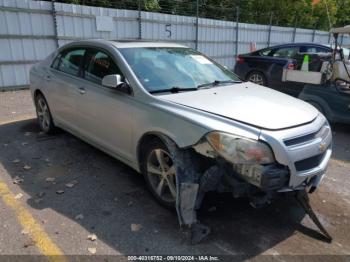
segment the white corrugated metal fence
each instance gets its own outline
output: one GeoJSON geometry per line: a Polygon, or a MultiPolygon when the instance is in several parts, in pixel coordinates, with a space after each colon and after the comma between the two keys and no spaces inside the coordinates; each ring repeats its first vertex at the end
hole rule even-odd
{"type": "MultiPolygon", "coordinates": [[[[181,16],[157,13],[113,9],[56,3],[28,0],[0,0],[0,90],[7,90],[27,87],[29,83],[28,74],[30,66],[44,58],[62,44],[79,39],[97,38],[110,39],[133,39],[175,41],[199,50],[229,68],[233,68],[235,61],[236,49],[238,54],[248,52],[250,43],[255,42],[258,48],[292,42],[305,42],[328,43],[330,39],[328,32],[312,30],[240,23],[237,30],[237,22],[198,18],[198,36],[196,31],[197,22],[196,17],[181,16]]],[[[350,39],[343,37],[342,42],[350,45],[350,39]]]]}

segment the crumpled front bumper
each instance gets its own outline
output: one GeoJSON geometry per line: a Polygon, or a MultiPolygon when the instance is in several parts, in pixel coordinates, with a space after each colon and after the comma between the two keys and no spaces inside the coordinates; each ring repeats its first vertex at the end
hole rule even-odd
{"type": "Polygon", "coordinates": [[[332,134],[331,129],[327,121],[323,115],[319,113],[319,116],[312,122],[308,124],[290,129],[274,131],[262,131],[261,135],[261,139],[265,140],[270,145],[274,152],[276,160],[279,164],[289,167],[290,177],[288,186],[280,189],[279,191],[284,191],[295,190],[303,188],[306,186],[317,187],[320,183],[326,172],[328,163],[330,159],[332,151],[332,134]]]}

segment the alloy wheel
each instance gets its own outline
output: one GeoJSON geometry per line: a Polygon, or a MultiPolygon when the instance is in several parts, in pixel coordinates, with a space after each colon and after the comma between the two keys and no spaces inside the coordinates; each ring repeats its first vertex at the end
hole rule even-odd
{"type": "Polygon", "coordinates": [[[149,155],[147,160],[146,173],[148,177],[151,186],[153,190],[157,195],[161,199],[166,202],[171,203],[176,201],[176,177],[175,167],[172,159],[168,152],[162,149],[158,148],[151,151],[149,155]]]}
{"type": "Polygon", "coordinates": [[[43,131],[47,132],[50,128],[51,118],[49,109],[45,100],[43,97],[39,97],[37,101],[37,105],[36,109],[39,123],[43,131]]]}
{"type": "Polygon", "coordinates": [[[258,73],[254,73],[250,75],[248,80],[251,82],[252,82],[259,85],[263,85],[265,84],[264,81],[263,77],[259,74],[258,73]]]}

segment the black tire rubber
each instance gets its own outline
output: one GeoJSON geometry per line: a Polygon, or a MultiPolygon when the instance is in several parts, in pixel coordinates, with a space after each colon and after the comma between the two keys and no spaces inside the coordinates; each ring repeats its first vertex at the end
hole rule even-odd
{"type": "Polygon", "coordinates": [[[250,79],[251,75],[256,74],[260,75],[263,81],[263,86],[266,86],[267,88],[268,84],[267,79],[263,73],[258,71],[253,71],[249,73],[246,78],[246,81],[249,81],[249,77],[250,79]]]}
{"type": "Polygon", "coordinates": [[[54,124],[52,116],[49,105],[48,104],[46,99],[42,93],[38,93],[35,97],[35,104],[37,116],[37,120],[41,130],[46,133],[49,134],[53,134],[57,132],[57,128],[54,124]],[[43,99],[45,102],[47,106],[49,113],[50,118],[48,130],[44,130],[39,120],[38,111],[37,112],[38,104],[39,99],[43,99]]]}
{"type": "Polygon", "coordinates": [[[143,175],[146,182],[147,187],[150,192],[155,200],[161,205],[166,208],[171,210],[175,210],[175,207],[176,201],[172,202],[172,203],[165,201],[161,198],[157,194],[152,186],[147,173],[147,161],[150,153],[155,149],[161,149],[167,152],[168,153],[170,153],[169,150],[165,144],[159,139],[153,139],[145,144],[143,147],[142,152],[142,162],[141,171],[143,175]]]}

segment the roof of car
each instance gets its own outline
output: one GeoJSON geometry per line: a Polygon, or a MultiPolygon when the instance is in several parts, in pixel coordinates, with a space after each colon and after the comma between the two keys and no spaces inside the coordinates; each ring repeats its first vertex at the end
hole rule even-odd
{"type": "Polygon", "coordinates": [[[301,42],[299,43],[289,43],[277,45],[266,48],[263,49],[271,49],[283,47],[298,46],[303,46],[301,45],[308,46],[313,46],[324,47],[328,47],[322,44],[306,42],[301,42]]]}
{"type": "Polygon", "coordinates": [[[178,47],[187,48],[187,46],[172,42],[158,41],[154,41],[134,40],[113,40],[93,39],[87,39],[89,40],[85,40],[75,41],[74,44],[88,44],[93,45],[94,43],[99,44],[107,44],[115,46],[117,48],[128,48],[149,47],[178,47]]]}
{"type": "Polygon", "coordinates": [[[347,25],[347,26],[336,28],[332,28],[330,31],[330,33],[335,33],[346,34],[350,34],[350,25],[347,25]]]}
{"type": "Polygon", "coordinates": [[[118,48],[128,48],[147,47],[187,47],[184,45],[172,42],[158,41],[153,41],[135,40],[113,40],[115,41],[110,41],[118,48]]]}

